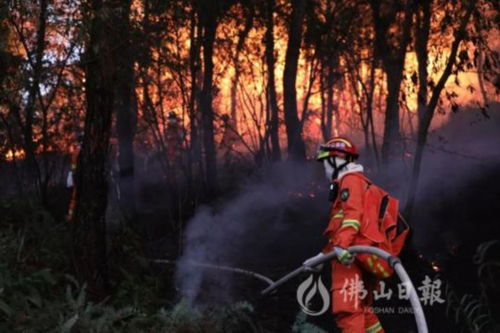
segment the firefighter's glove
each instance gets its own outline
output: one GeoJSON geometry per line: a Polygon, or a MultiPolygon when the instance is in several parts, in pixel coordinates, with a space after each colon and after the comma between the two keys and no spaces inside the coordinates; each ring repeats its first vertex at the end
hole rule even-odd
{"type": "Polygon", "coordinates": [[[342,264],[347,266],[352,264],[354,260],[354,255],[348,251],[344,249],[340,248],[336,248],[337,256],[338,261],[342,264]]]}
{"type": "Polygon", "coordinates": [[[321,252],[315,256],[308,259],[303,262],[303,266],[304,266],[306,271],[319,272],[323,269],[323,264],[320,264],[313,267],[310,266],[311,264],[312,263],[318,259],[323,257],[325,255],[321,252]]]}

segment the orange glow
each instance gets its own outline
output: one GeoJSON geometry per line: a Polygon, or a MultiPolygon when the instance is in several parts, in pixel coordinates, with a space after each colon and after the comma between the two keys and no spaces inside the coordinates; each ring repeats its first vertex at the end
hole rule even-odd
{"type": "MultiPolygon", "coordinates": [[[[236,145],[236,150],[242,152],[257,151],[266,130],[266,101],[267,71],[264,54],[265,48],[263,41],[266,28],[262,25],[254,25],[245,40],[245,45],[239,54],[238,63],[240,73],[236,90],[236,128],[246,144],[236,145]]],[[[215,119],[224,114],[231,114],[231,105],[234,80],[236,71],[234,59],[239,36],[244,27],[244,19],[241,5],[231,7],[228,14],[219,24],[216,32],[218,41],[215,46],[213,58],[214,62],[214,82],[213,107],[216,114],[215,119]]],[[[364,88],[360,82],[352,82],[347,70],[352,64],[347,56],[340,56],[339,61],[339,71],[345,73],[336,82],[333,89],[334,105],[331,133],[336,135],[349,133],[358,142],[363,142],[361,120],[367,104],[359,104],[359,95],[363,93],[364,88]]],[[[310,48],[301,47],[297,76],[297,102],[299,119],[304,114],[307,118],[304,122],[302,135],[310,151],[316,148],[317,142],[322,140],[322,121],[321,116],[322,104],[317,71],[310,90],[311,62],[315,52],[310,48]],[[304,110],[304,101],[309,90],[311,94],[308,101],[307,110],[304,110]]],[[[168,111],[173,110],[180,115],[185,108],[186,96],[182,96],[178,75],[172,70],[157,71],[153,63],[147,73],[157,81],[146,86],[155,108],[159,132],[163,131],[164,125],[162,119],[168,111]],[[168,87],[168,93],[162,92],[162,87],[168,87]]],[[[404,77],[400,91],[405,97],[401,111],[401,130],[405,136],[413,136],[416,124],[417,94],[418,87],[410,78],[417,69],[418,65],[414,50],[406,54],[404,77]]],[[[429,42],[429,62],[428,66],[429,78],[435,82],[439,79],[447,59],[453,35],[450,31],[440,32],[436,28],[441,20],[445,9],[437,7],[432,19],[433,27],[429,42]]],[[[480,96],[476,73],[471,70],[450,77],[442,94],[452,90],[458,93],[456,101],[462,107],[475,105],[480,96]]],[[[280,118],[283,119],[283,76],[287,43],[287,26],[283,24],[275,17],[275,81],[280,111],[280,118]]],[[[385,97],[387,93],[385,73],[378,67],[374,72],[375,80],[374,95],[372,105],[376,135],[382,137],[385,105],[385,97]]],[[[176,25],[165,44],[173,55],[178,54],[180,59],[188,59],[191,43],[189,21],[172,23],[176,25]]],[[[370,75],[370,59],[373,55],[373,50],[366,46],[361,45],[358,50],[360,59],[358,71],[362,81],[366,84],[370,75]]],[[[430,128],[435,128],[447,122],[450,112],[443,116],[435,117],[430,128]]],[[[285,148],[287,142],[284,128],[282,124],[279,129],[281,147],[285,148]]],[[[159,61],[164,57],[160,48],[152,51],[154,62],[159,61]]],[[[368,38],[374,38],[372,27],[363,27],[360,31],[368,38]]],[[[144,109],[143,86],[137,89],[139,100],[144,109]]],[[[324,20],[324,11],[326,7],[323,3],[317,14],[320,20],[324,20]]],[[[196,84],[201,88],[203,71],[201,67],[196,84]]],[[[449,102],[444,97],[441,106],[445,109],[451,108],[449,102]]],[[[215,133],[217,143],[222,141],[222,129],[215,133]]],[[[183,117],[184,126],[189,126],[189,119],[183,117]]],[[[467,45],[470,54],[474,49],[474,45],[467,45]]],[[[144,111],[140,107],[139,114],[144,116],[144,111]]],[[[188,71],[179,75],[190,76],[188,71]]],[[[142,12],[138,10],[137,15],[142,18],[142,12]]]]}
{"type": "Polygon", "coordinates": [[[25,158],[25,153],[23,149],[13,149],[15,150],[9,149],[5,155],[5,160],[10,162],[16,160],[21,160],[25,158]]]}
{"type": "MultiPolygon", "coordinates": [[[[196,77],[191,77],[190,57],[191,37],[201,38],[199,28],[192,28],[191,16],[199,19],[193,7],[179,8],[174,11],[151,11],[146,15],[143,1],[133,0],[131,19],[134,26],[146,26],[146,19],[153,26],[147,61],[141,58],[135,62],[138,123],[136,144],[142,143],[152,150],[165,144],[163,138],[169,112],[174,111],[179,118],[189,140],[191,118],[201,124],[201,113],[198,96],[203,86],[203,47],[197,49],[196,77]],[[191,93],[194,93],[194,115],[189,116],[191,93]],[[178,10],[184,15],[182,19],[173,17],[178,10]]],[[[267,91],[267,66],[265,62],[265,25],[259,20],[254,21],[237,59],[234,59],[240,35],[244,28],[246,16],[242,4],[236,4],[219,18],[214,49],[213,102],[215,130],[215,141],[221,145],[224,129],[221,119],[222,114],[231,115],[232,101],[236,100],[235,122],[239,143],[231,146],[241,153],[258,152],[262,147],[268,126],[269,109],[267,91]],[[239,78],[235,89],[235,75],[238,71],[239,78]]],[[[333,112],[329,132],[336,136],[347,135],[363,146],[363,117],[369,106],[373,111],[375,134],[378,141],[383,135],[387,90],[387,80],[380,64],[375,65],[372,105],[365,96],[371,73],[374,34],[373,23],[366,14],[366,21],[360,19],[358,30],[354,30],[352,45],[338,51],[333,89],[333,112]]],[[[53,151],[68,152],[74,140],[74,128],[81,128],[85,111],[85,76],[79,64],[69,64],[62,73],[64,87],[60,87],[47,112],[47,128],[43,132],[37,121],[33,131],[33,141],[39,143],[36,154],[53,151]],[[46,143],[43,139],[44,134],[51,138],[46,143]]],[[[320,77],[326,74],[316,65],[319,59],[311,42],[304,39],[300,52],[296,82],[298,119],[303,122],[302,135],[310,155],[317,147],[317,142],[323,140],[325,102],[320,77]]],[[[481,92],[477,69],[472,67],[449,78],[441,95],[440,111],[432,121],[431,130],[443,125],[449,120],[452,102],[446,99],[446,93],[454,92],[453,102],[462,107],[482,105],[486,99],[481,92]]],[[[453,39],[453,24],[443,30],[440,25],[447,11],[457,14],[450,3],[433,8],[429,44],[429,62],[427,68],[429,80],[436,83],[443,72],[453,39]]],[[[400,123],[403,136],[414,137],[417,123],[417,103],[418,83],[413,74],[418,72],[418,64],[413,44],[406,53],[400,102],[400,123]]],[[[281,148],[286,151],[287,138],[285,132],[283,102],[283,78],[288,37],[288,23],[281,14],[275,13],[274,26],[275,83],[279,110],[279,139],[281,148]]],[[[49,22],[47,37],[47,58],[63,59],[74,33],[61,34],[53,23],[49,22]]],[[[8,29],[4,42],[11,53],[27,61],[26,51],[15,30],[8,29]]],[[[36,31],[35,17],[24,22],[17,13],[13,18],[21,21],[24,33],[32,38],[36,31]]],[[[500,51],[500,41],[497,28],[489,28],[488,46],[491,50],[500,51]]],[[[322,0],[316,9],[319,22],[325,24],[330,4],[326,0],[322,0]]],[[[7,161],[25,158],[24,150],[9,150],[4,156],[7,161]]],[[[499,101],[493,85],[487,82],[486,94],[490,102],[499,101]]],[[[471,58],[477,46],[463,42],[459,51],[465,50],[471,58]]],[[[51,99],[49,86],[43,82],[42,103],[51,99]]],[[[276,5],[289,15],[290,3],[283,0],[278,0],[276,5]]],[[[74,15],[79,15],[77,9],[65,9],[69,15],[75,10],[74,15]]],[[[391,33],[397,33],[397,26],[390,26],[391,33]]],[[[37,112],[34,117],[41,121],[42,116],[37,112]]],[[[20,90],[18,86],[13,86],[12,91],[20,90]]],[[[405,157],[412,158],[411,154],[407,152],[405,157]]],[[[34,6],[26,4],[28,10],[34,6]]]]}

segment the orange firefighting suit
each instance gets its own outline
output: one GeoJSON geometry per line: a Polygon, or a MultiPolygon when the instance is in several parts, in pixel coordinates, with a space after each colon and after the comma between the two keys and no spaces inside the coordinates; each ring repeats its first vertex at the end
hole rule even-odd
{"type": "MultiPolygon", "coordinates": [[[[385,332],[371,306],[373,301],[373,292],[379,282],[374,275],[367,271],[357,258],[350,266],[346,266],[335,260],[332,264],[332,310],[338,327],[342,329],[343,333],[378,333],[385,332]]],[[[373,245],[372,241],[365,237],[360,231],[362,229],[365,194],[368,187],[368,183],[360,171],[344,175],[340,180],[336,180],[339,184],[339,192],[331,207],[329,224],[324,233],[328,238],[329,242],[322,252],[326,254],[332,251],[334,247],[340,247],[344,249],[354,245],[373,245]]]]}

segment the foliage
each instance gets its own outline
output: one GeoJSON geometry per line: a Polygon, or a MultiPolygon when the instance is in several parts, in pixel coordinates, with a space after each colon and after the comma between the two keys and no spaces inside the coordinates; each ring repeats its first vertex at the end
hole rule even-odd
{"type": "Polygon", "coordinates": [[[9,263],[26,268],[28,265],[30,271],[44,268],[43,262],[49,261],[53,269],[64,271],[68,266],[68,258],[65,254],[67,247],[67,243],[68,226],[63,223],[57,224],[51,214],[40,206],[28,200],[24,199],[9,198],[0,201],[0,229],[1,233],[0,244],[0,255],[5,263],[9,263]]]}
{"type": "Polygon", "coordinates": [[[490,278],[493,273],[498,276],[500,264],[500,261],[487,260],[487,250],[499,242],[497,241],[490,241],[482,244],[478,247],[475,258],[478,265],[478,274],[480,281],[481,292],[479,296],[467,294],[461,296],[449,285],[447,285],[447,315],[453,319],[457,327],[461,327],[461,332],[481,333],[486,332],[491,333],[500,332],[500,324],[495,320],[495,316],[490,305],[490,301],[488,292],[488,286],[485,275],[485,271],[493,268],[494,272],[488,272],[490,278]]]}
{"type": "Polygon", "coordinates": [[[241,302],[226,307],[200,310],[192,308],[185,300],[171,305],[159,295],[166,294],[165,287],[160,287],[168,282],[152,275],[148,269],[147,262],[141,257],[139,237],[125,227],[110,238],[110,255],[114,260],[110,264],[115,293],[101,303],[95,303],[89,300],[86,286],[69,274],[70,259],[67,254],[69,229],[66,222],[58,224],[47,211],[21,200],[2,200],[0,204],[0,213],[3,217],[0,223],[0,255],[4,261],[0,265],[0,332],[31,331],[56,332],[206,332],[222,332],[235,331],[256,332],[261,331],[252,318],[253,308],[249,303],[241,302]]]}
{"type": "Polygon", "coordinates": [[[307,316],[304,312],[300,311],[297,315],[292,327],[292,332],[297,333],[301,332],[316,333],[325,333],[326,331],[312,324],[307,322],[307,316]]]}
{"type": "Polygon", "coordinates": [[[34,329],[49,332],[69,332],[73,331],[94,332],[137,332],[144,331],[193,332],[220,332],[235,331],[258,332],[258,328],[253,322],[250,315],[253,310],[252,306],[247,303],[238,303],[228,307],[203,313],[193,310],[183,301],[169,308],[162,307],[152,313],[146,310],[140,305],[117,308],[107,302],[97,304],[90,302],[87,298],[86,287],[79,284],[73,277],[66,275],[63,281],[56,281],[54,274],[48,268],[28,275],[20,274],[9,269],[6,265],[1,265],[0,270],[0,276],[2,285],[0,303],[0,315],[3,319],[0,325],[0,330],[4,332],[22,330],[32,331],[34,329]],[[66,284],[64,291],[60,290],[54,293],[54,289],[61,289],[62,283],[66,284]]]}

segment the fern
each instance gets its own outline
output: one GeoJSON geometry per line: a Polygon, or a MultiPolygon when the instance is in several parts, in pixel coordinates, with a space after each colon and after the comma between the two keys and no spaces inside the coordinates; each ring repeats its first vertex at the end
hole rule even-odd
{"type": "Polygon", "coordinates": [[[486,288],[487,279],[491,279],[494,274],[490,269],[500,267],[499,262],[486,259],[488,249],[497,244],[497,241],[492,241],[481,244],[478,248],[474,257],[474,261],[478,266],[478,274],[481,290],[480,296],[475,296],[470,294],[466,294],[460,297],[449,285],[446,286],[447,302],[447,316],[452,319],[457,326],[461,328],[461,332],[478,333],[495,333],[500,332],[500,327],[493,314],[489,306],[488,294],[486,288]]]}
{"type": "Polygon", "coordinates": [[[307,322],[307,316],[304,312],[300,311],[297,315],[294,323],[292,327],[292,332],[297,333],[325,333],[328,332],[312,324],[307,322]]]}
{"type": "Polygon", "coordinates": [[[254,307],[246,301],[218,308],[198,309],[194,308],[184,300],[169,306],[166,299],[159,296],[163,293],[161,280],[148,274],[149,264],[141,257],[141,243],[137,236],[129,230],[125,229],[111,237],[110,249],[113,260],[110,268],[117,292],[101,303],[94,303],[89,300],[86,285],[81,283],[74,277],[68,274],[67,268],[70,264],[67,252],[70,240],[67,223],[57,223],[46,211],[21,201],[0,201],[0,256],[3,260],[0,264],[0,332],[88,332],[92,333],[112,332],[263,332],[253,318],[254,307]]]}

